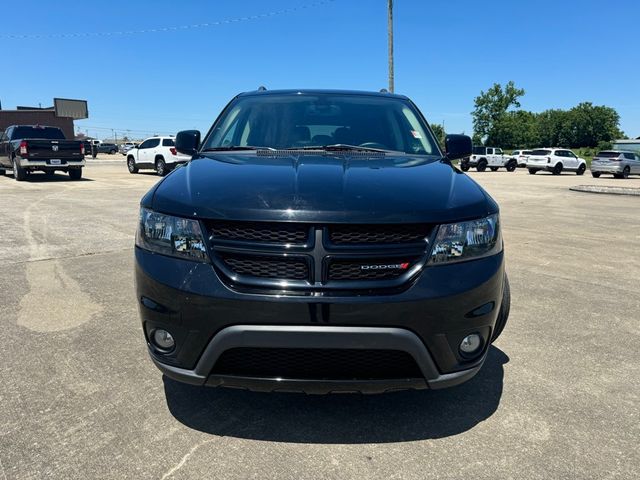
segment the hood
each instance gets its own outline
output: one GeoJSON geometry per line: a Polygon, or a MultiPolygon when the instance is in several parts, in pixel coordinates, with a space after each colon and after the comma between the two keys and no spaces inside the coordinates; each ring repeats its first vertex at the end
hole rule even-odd
{"type": "Polygon", "coordinates": [[[323,223],[442,223],[481,217],[497,211],[497,205],[472,179],[447,163],[429,158],[404,155],[387,155],[380,157],[344,154],[313,154],[274,156],[258,156],[254,151],[230,154],[218,154],[194,159],[183,167],[176,169],[162,181],[143,200],[143,205],[164,213],[187,217],[257,221],[293,221],[323,223]]]}

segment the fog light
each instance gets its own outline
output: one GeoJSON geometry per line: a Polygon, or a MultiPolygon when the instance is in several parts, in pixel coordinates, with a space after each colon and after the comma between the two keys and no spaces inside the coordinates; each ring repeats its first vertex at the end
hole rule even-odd
{"type": "Polygon", "coordinates": [[[166,351],[174,349],[175,343],[174,339],[169,332],[163,329],[157,329],[153,331],[152,339],[154,344],[159,348],[166,351]]]}
{"type": "Polygon", "coordinates": [[[459,348],[462,354],[466,355],[470,355],[474,354],[478,352],[482,346],[482,338],[479,334],[475,333],[469,335],[464,338],[460,344],[459,348]]]}

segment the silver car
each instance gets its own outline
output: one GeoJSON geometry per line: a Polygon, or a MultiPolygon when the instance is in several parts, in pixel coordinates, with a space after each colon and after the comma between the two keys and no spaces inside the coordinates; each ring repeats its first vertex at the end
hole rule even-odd
{"type": "Polygon", "coordinates": [[[626,151],[611,150],[607,151],[602,151],[592,158],[591,171],[593,177],[598,178],[603,173],[612,174],[616,178],[627,178],[631,174],[636,174],[640,175],[640,158],[637,153],[626,151]]]}

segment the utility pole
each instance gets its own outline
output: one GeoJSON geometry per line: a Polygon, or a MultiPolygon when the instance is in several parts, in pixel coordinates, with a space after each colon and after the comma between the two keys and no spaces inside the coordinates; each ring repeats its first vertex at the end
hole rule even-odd
{"type": "Polygon", "coordinates": [[[393,0],[388,0],[388,60],[389,92],[394,94],[394,69],[393,46],[393,0]]]}

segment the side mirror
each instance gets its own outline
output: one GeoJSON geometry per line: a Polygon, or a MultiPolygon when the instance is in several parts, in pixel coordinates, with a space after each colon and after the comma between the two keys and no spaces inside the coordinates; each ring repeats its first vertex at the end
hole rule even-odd
{"type": "Polygon", "coordinates": [[[177,133],[175,140],[175,147],[178,152],[189,155],[194,155],[200,147],[201,135],[200,131],[196,130],[185,130],[177,133]]]}
{"type": "Polygon", "coordinates": [[[448,134],[445,138],[445,146],[446,158],[451,161],[452,160],[460,159],[471,155],[472,151],[472,141],[469,136],[458,134],[448,134]]]}

